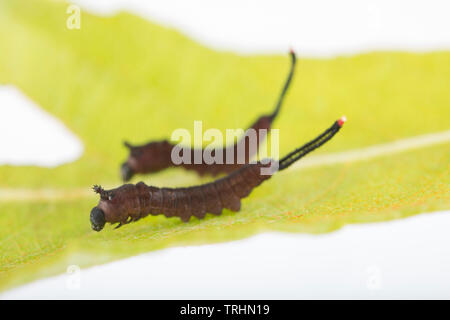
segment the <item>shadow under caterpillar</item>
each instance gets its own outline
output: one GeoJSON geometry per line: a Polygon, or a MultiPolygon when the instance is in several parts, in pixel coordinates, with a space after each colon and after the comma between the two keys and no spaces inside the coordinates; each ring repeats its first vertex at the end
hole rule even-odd
{"type": "Polygon", "coordinates": [[[341,128],[346,118],[342,117],[316,138],[290,153],[277,162],[273,160],[247,164],[223,178],[207,184],[185,188],[160,188],[149,186],[142,182],[135,184],[126,184],[112,190],[105,190],[100,186],[94,186],[94,191],[100,195],[100,200],[97,206],[91,210],[90,217],[92,229],[96,231],[101,231],[106,223],[118,223],[117,228],[125,224],[136,221],[150,214],[154,215],[163,214],[167,217],[178,217],[187,223],[192,215],[202,220],[208,212],[219,216],[224,208],[239,212],[241,205],[241,199],[247,197],[253,189],[272,176],[271,174],[285,169],[298,160],[330,140],[341,128]],[[268,170],[267,174],[262,174],[263,169],[268,170]]]}
{"type": "MultiPolygon", "coordinates": [[[[141,174],[154,173],[173,166],[181,166],[189,170],[193,170],[201,175],[210,174],[214,176],[223,173],[229,173],[248,163],[256,153],[262,140],[266,137],[267,131],[271,128],[271,124],[279,113],[283,100],[291,82],[295,70],[296,58],[294,51],[290,50],[291,62],[291,67],[284,85],[273,112],[269,115],[262,116],[248,129],[261,134],[256,134],[256,148],[250,148],[249,138],[246,134],[234,145],[223,148],[222,155],[226,155],[229,148],[233,149],[234,160],[231,164],[225,163],[220,163],[206,164],[203,159],[201,164],[190,164],[182,163],[178,165],[173,163],[171,157],[173,149],[175,145],[166,140],[162,141],[155,141],[139,146],[134,146],[127,142],[123,143],[129,150],[129,157],[121,166],[121,175],[124,182],[128,181],[136,174],[141,174]],[[244,145],[245,154],[243,159],[238,159],[238,150],[241,150],[240,145],[244,145]]],[[[186,152],[190,153],[190,159],[194,159],[194,155],[197,151],[203,153],[203,149],[190,148],[186,147],[181,152],[186,152]]],[[[214,156],[214,150],[211,155],[214,156]]]]}

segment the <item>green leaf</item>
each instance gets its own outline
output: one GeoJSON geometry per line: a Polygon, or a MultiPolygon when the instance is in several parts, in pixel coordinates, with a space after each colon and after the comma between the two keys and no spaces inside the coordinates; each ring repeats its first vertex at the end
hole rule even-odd
{"type": "MultiPolygon", "coordinates": [[[[114,231],[108,227],[99,234],[90,229],[89,212],[99,199],[88,190],[94,183],[113,188],[120,184],[118,168],[127,155],[122,140],[139,143],[154,139],[169,138],[173,129],[186,128],[193,132],[193,120],[203,120],[203,128],[244,128],[260,115],[272,109],[289,65],[289,56],[267,55],[241,56],[228,52],[217,52],[195,43],[175,30],[162,27],[127,13],[101,18],[82,11],[81,30],[66,29],[67,3],[60,1],[0,0],[0,83],[15,85],[43,108],[62,120],[84,142],[85,152],[78,161],[55,168],[0,166],[0,285],[2,289],[63,271],[70,264],[88,266],[174,245],[213,242],[242,238],[265,230],[318,233],[332,231],[348,223],[372,222],[404,217],[415,213],[450,208],[449,143],[382,156],[362,161],[345,161],[331,165],[295,169],[280,173],[259,187],[245,200],[240,213],[225,212],[221,217],[211,216],[185,224],[178,219],[151,217],[114,231]]],[[[376,52],[347,57],[324,59],[300,58],[295,78],[275,127],[280,129],[280,155],[285,154],[314,136],[344,113],[350,121],[336,137],[315,153],[324,155],[351,150],[450,128],[450,97],[447,92],[450,81],[450,52],[437,52],[418,54],[399,52],[376,52]]],[[[134,178],[156,186],[183,186],[211,181],[178,168],[153,175],[134,178]]]]}

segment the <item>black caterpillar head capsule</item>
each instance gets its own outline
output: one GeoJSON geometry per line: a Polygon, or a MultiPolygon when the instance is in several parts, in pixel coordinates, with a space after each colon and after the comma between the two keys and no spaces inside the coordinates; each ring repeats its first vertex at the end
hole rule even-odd
{"type": "Polygon", "coordinates": [[[130,180],[134,174],[132,170],[128,164],[127,162],[124,162],[121,167],[121,175],[124,182],[126,182],[130,180]]]}
{"type": "Polygon", "coordinates": [[[121,174],[122,178],[125,182],[130,180],[134,174],[141,173],[154,173],[171,166],[171,153],[173,146],[167,141],[162,141],[160,142],[153,142],[140,146],[133,146],[125,141],[124,145],[129,149],[129,155],[127,160],[121,165],[121,174]]]}
{"type": "Polygon", "coordinates": [[[106,222],[105,216],[103,211],[99,208],[98,207],[94,207],[91,212],[90,215],[91,226],[93,230],[97,231],[101,231],[103,229],[106,222]]]}

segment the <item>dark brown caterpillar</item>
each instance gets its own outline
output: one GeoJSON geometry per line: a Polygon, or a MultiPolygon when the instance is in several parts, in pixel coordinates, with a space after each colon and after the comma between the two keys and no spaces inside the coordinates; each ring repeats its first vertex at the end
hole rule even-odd
{"type": "MultiPolygon", "coordinates": [[[[220,164],[206,164],[202,159],[202,163],[196,164],[183,164],[177,165],[173,163],[171,158],[172,150],[175,146],[166,140],[162,141],[152,142],[139,146],[133,146],[127,142],[124,143],[130,152],[128,159],[121,165],[121,175],[124,181],[129,181],[134,174],[139,174],[154,173],[172,166],[181,166],[187,169],[197,171],[200,175],[207,174],[216,175],[222,173],[229,173],[250,162],[258,149],[261,142],[265,137],[266,133],[263,129],[268,131],[279,112],[284,98],[293,77],[296,61],[295,53],[291,49],[290,53],[291,59],[291,67],[289,73],[274,110],[272,114],[261,116],[248,130],[252,129],[261,134],[256,136],[256,148],[250,149],[249,138],[245,135],[234,145],[223,148],[223,155],[227,155],[227,148],[234,149],[234,161],[230,164],[226,163],[220,164]],[[245,158],[238,161],[238,154],[237,149],[244,143],[245,158]]],[[[203,155],[203,149],[184,148],[182,152],[190,152],[193,160],[195,152],[201,152],[203,155]]],[[[214,156],[214,150],[212,155],[214,156]]]]}
{"type": "Polygon", "coordinates": [[[330,140],[340,129],[345,121],[344,116],[315,139],[295,150],[283,158],[277,163],[276,161],[251,163],[244,166],[225,177],[207,184],[185,188],[160,188],[149,186],[142,182],[135,184],[126,184],[111,190],[105,190],[99,186],[94,186],[95,192],[100,194],[100,200],[97,206],[92,209],[90,216],[93,231],[98,231],[102,230],[106,222],[118,224],[117,228],[125,224],[136,221],[150,214],[154,215],[163,214],[167,217],[179,217],[187,223],[192,215],[200,219],[205,217],[206,213],[212,213],[219,216],[224,208],[239,212],[241,205],[241,199],[247,197],[254,188],[271,177],[271,173],[285,169],[298,160],[330,140]],[[270,173],[262,172],[263,167],[270,173]]]}

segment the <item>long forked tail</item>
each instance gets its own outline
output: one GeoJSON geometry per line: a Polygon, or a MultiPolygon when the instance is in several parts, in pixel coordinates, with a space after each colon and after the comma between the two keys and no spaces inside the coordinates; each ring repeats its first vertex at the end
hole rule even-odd
{"type": "Polygon", "coordinates": [[[291,67],[287,78],[283,88],[281,92],[275,107],[275,109],[271,115],[270,116],[271,121],[273,121],[278,114],[282,105],[284,98],[292,80],[294,74],[296,62],[296,57],[295,53],[291,48],[290,52],[291,60],[291,67]]]}
{"type": "Polygon", "coordinates": [[[346,117],[344,116],[339,119],[340,120],[335,121],[331,127],[326,130],[316,138],[290,153],[283,158],[279,162],[279,166],[278,170],[280,171],[286,168],[309,153],[313,151],[321,146],[331,139],[332,139],[335,134],[341,129],[343,125],[346,121],[346,117]]]}

